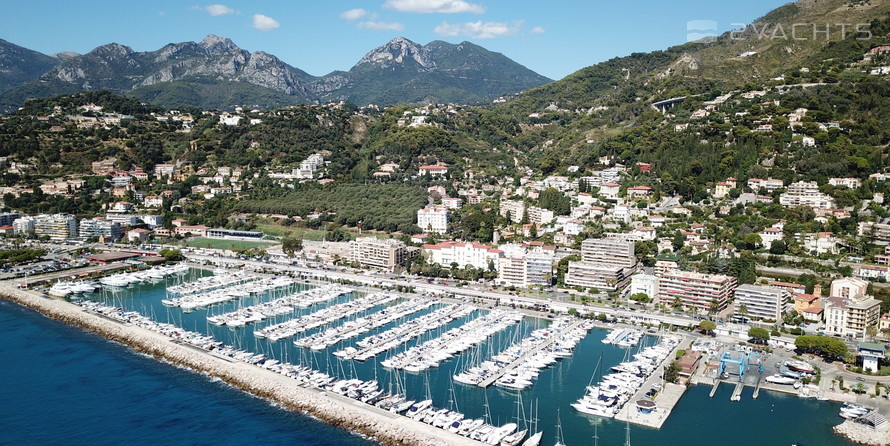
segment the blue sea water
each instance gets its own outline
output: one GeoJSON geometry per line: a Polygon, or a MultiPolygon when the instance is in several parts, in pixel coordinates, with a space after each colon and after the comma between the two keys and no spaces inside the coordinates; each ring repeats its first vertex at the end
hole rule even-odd
{"type": "MultiPolygon", "coordinates": [[[[115,444],[150,441],[181,444],[242,443],[258,441],[270,444],[325,445],[371,444],[350,433],[274,407],[206,377],[157,362],[123,347],[4,302],[0,304],[0,354],[5,366],[0,369],[0,443],[43,444],[115,444]]],[[[333,375],[378,380],[385,389],[400,381],[410,399],[424,399],[429,395],[438,407],[454,406],[471,418],[483,417],[488,407],[493,423],[513,422],[518,413],[516,392],[452,384],[451,376],[475,358],[489,356],[548,320],[526,318],[524,322],[494,336],[478,347],[422,374],[396,374],[371,361],[360,363],[340,360],[330,353],[357,341],[352,339],[320,352],[307,352],[296,347],[288,340],[273,343],[252,337],[253,330],[294,316],[281,316],[247,328],[233,329],[207,324],[206,317],[273,297],[266,296],[187,313],[160,305],[165,284],[149,284],[115,293],[104,293],[90,297],[217,337],[224,342],[294,363],[310,364],[333,375]]],[[[741,402],[729,402],[731,386],[723,386],[714,398],[708,398],[710,387],[691,387],[661,430],[630,426],[633,445],[735,446],[800,444],[834,446],[851,444],[831,434],[831,427],[839,423],[837,403],[802,400],[792,396],[762,392],[757,400],[751,399],[751,389],[746,389],[741,402]]],[[[543,445],[554,444],[558,413],[568,446],[592,445],[595,431],[602,445],[624,445],[625,424],[578,414],[568,405],[582,395],[601,357],[604,368],[621,362],[626,350],[600,343],[607,331],[596,328],[577,347],[574,355],[543,371],[533,387],[521,393],[523,415],[529,417],[529,405],[535,403],[539,430],[545,431],[543,445]]],[[[425,340],[476,316],[472,315],[420,338],[425,340]]],[[[390,324],[366,335],[390,328],[390,324]]]]}
{"type": "Polygon", "coordinates": [[[183,370],[138,354],[124,346],[107,341],[100,337],[49,319],[0,299],[0,444],[35,445],[95,445],[156,444],[219,445],[235,444],[368,446],[374,443],[306,416],[285,411],[202,375],[183,370]]]}

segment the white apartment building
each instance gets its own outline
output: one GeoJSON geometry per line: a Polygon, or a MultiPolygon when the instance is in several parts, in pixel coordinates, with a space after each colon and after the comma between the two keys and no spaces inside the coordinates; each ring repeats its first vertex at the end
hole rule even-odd
{"type": "Polygon", "coordinates": [[[36,217],[34,221],[34,232],[38,237],[47,236],[51,239],[56,240],[63,240],[77,237],[77,231],[78,229],[76,217],[68,214],[44,214],[36,217]]]}
{"type": "Polygon", "coordinates": [[[824,310],[826,327],[825,331],[829,334],[847,335],[859,337],[864,337],[868,327],[877,325],[880,315],[880,301],[868,295],[862,294],[857,294],[850,297],[833,296],[824,300],[824,310]]]}
{"type": "Polygon", "coordinates": [[[79,237],[85,240],[94,237],[103,237],[112,240],[119,240],[122,235],[120,223],[100,217],[96,217],[91,219],[82,219],[79,224],[79,237]]]}
{"type": "Polygon", "coordinates": [[[632,275],[630,289],[628,295],[643,294],[654,300],[658,297],[659,283],[659,278],[655,275],[640,273],[632,275]]]}
{"type": "Polygon", "coordinates": [[[448,231],[449,209],[442,207],[428,207],[417,210],[417,224],[424,233],[434,232],[433,233],[443,234],[448,231]]]}
{"type": "Polygon", "coordinates": [[[525,288],[533,286],[549,286],[553,276],[553,263],[555,256],[555,247],[536,243],[526,245],[508,244],[499,246],[499,250],[503,252],[503,256],[499,258],[497,263],[498,273],[497,283],[506,286],[513,286],[525,288]]]}
{"type": "Polygon", "coordinates": [[[817,182],[811,182],[799,181],[789,185],[786,192],[780,195],[780,204],[787,207],[804,206],[810,207],[816,209],[829,209],[834,208],[834,201],[827,195],[819,192],[817,182]]]}
{"type": "Polygon", "coordinates": [[[735,290],[735,314],[741,316],[777,321],[781,320],[782,316],[793,308],[789,293],[784,289],[745,284],[738,286],[735,290]],[[744,308],[744,314],[740,309],[744,308]]]}
{"type": "Polygon", "coordinates": [[[831,186],[843,187],[853,189],[858,189],[861,185],[861,180],[857,178],[832,178],[828,181],[831,186]]]}
{"type": "Polygon", "coordinates": [[[449,209],[457,209],[461,208],[463,204],[463,200],[460,198],[443,197],[441,200],[443,206],[449,209]]]}
{"type": "Polygon", "coordinates": [[[831,284],[830,295],[845,298],[849,298],[858,294],[863,295],[867,294],[868,282],[858,278],[848,277],[834,280],[831,284]]]}
{"type": "Polygon", "coordinates": [[[733,291],[736,287],[736,281],[734,277],[716,274],[706,274],[677,270],[668,270],[658,274],[659,278],[659,302],[668,305],[673,305],[677,300],[684,307],[697,309],[703,312],[711,311],[712,301],[716,306],[716,310],[721,311],[726,308],[733,291]]]}
{"type": "Polygon", "coordinates": [[[424,244],[423,251],[430,262],[439,264],[446,268],[450,267],[452,263],[456,263],[459,268],[470,266],[480,269],[488,269],[490,262],[493,266],[497,267],[499,259],[503,253],[502,251],[480,243],[474,242],[468,242],[444,241],[437,244],[424,244]]]}
{"type": "Polygon", "coordinates": [[[375,237],[359,237],[352,244],[352,252],[353,260],[360,264],[380,268],[392,272],[397,267],[404,264],[407,254],[407,247],[403,242],[393,239],[379,239],[375,237]]]}
{"type": "Polygon", "coordinates": [[[750,178],[747,182],[748,187],[752,189],[756,193],[762,188],[766,189],[767,193],[771,193],[778,189],[783,187],[784,185],[782,180],[770,178],[766,179],[754,178],[750,178]]]}
{"type": "Polygon", "coordinates": [[[320,153],[316,153],[309,156],[301,162],[300,167],[292,170],[292,175],[299,179],[313,179],[317,177],[319,170],[326,164],[323,157],[320,153]]]}
{"type": "Polygon", "coordinates": [[[509,200],[501,199],[499,207],[499,215],[507,218],[514,223],[518,223],[522,221],[526,209],[524,200],[509,200]]]}
{"type": "Polygon", "coordinates": [[[24,216],[17,219],[12,222],[13,230],[14,234],[19,235],[25,235],[34,233],[35,229],[35,217],[29,216],[24,216]]]}
{"type": "Polygon", "coordinates": [[[532,206],[528,208],[528,212],[529,222],[533,224],[543,225],[551,222],[555,218],[553,211],[546,209],[532,206]]]}

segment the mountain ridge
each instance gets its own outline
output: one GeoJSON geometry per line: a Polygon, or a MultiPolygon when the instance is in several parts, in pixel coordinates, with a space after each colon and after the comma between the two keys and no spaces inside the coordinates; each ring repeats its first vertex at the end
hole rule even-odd
{"type": "MultiPolygon", "coordinates": [[[[262,51],[251,52],[240,48],[230,38],[209,34],[202,40],[167,44],[154,51],[137,52],[127,45],[114,42],[98,46],[86,54],[62,53],[57,57],[28,53],[45,71],[34,77],[35,69],[22,74],[0,89],[0,109],[12,109],[30,97],[69,93],[74,91],[103,89],[118,93],[129,93],[148,101],[163,100],[166,106],[196,105],[206,108],[227,108],[237,104],[225,103],[234,95],[218,94],[223,84],[241,91],[238,96],[252,105],[269,106],[344,100],[362,104],[382,102],[386,105],[410,102],[482,102],[540,85],[551,81],[504,56],[467,42],[456,45],[438,41],[420,45],[403,37],[397,37],[370,51],[347,71],[335,71],[323,76],[313,76],[284,62],[272,54],[262,51]],[[200,89],[204,94],[189,95],[189,86],[200,89]]],[[[15,46],[17,53],[31,51],[15,46]]]]}

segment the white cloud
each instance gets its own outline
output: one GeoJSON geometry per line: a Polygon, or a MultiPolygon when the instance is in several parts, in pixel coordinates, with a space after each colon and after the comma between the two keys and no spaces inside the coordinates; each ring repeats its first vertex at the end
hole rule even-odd
{"type": "Polygon", "coordinates": [[[396,22],[384,22],[368,21],[364,21],[357,24],[357,27],[361,29],[365,29],[377,31],[401,31],[405,28],[404,24],[396,22]]]}
{"type": "Polygon", "coordinates": [[[276,29],[280,27],[280,23],[274,19],[270,17],[266,16],[262,14],[254,14],[253,19],[252,26],[257,29],[264,31],[268,31],[276,29]]]}
{"type": "Polygon", "coordinates": [[[340,14],[340,18],[349,21],[353,21],[359,19],[368,15],[368,11],[360,8],[352,9],[344,12],[340,14]]]}
{"type": "Polygon", "coordinates": [[[382,7],[386,9],[390,9],[401,12],[416,13],[468,13],[481,14],[485,12],[485,8],[482,5],[472,4],[462,0],[386,0],[382,7]]]}
{"type": "Polygon", "coordinates": [[[540,26],[536,26],[532,28],[531,28],[530,32],[534,34],[541,34],[545,33],[545,28],[540,26]]]}
{"type": "Polygon", "coordinates": [[[231,14],[235,14],[237,12],[235,10],[227,6],[220,4],[211,4],[213,5],[202,6],[195,6],[191,8],[194,10],[201,10],[206,12],[212,16],[218,16],[231,14]]]}
{"type": "Polygon", "coordinates": [[[478,39],[486,39],[509,36],[517,34],[520,30],[523,21],[515,21],[511,23],[477,21],[460,24],[451,24],[444,22],[434,29],[435,33],[442,36],[465,36],[478,39]]]}

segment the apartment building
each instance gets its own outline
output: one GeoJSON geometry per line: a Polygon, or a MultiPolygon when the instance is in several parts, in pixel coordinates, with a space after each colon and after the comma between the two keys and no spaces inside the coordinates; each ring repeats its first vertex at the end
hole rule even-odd
{"type": "Polygon", "coordinates": [[[617,238],[606,238],[604,239],[588,239],[582,242],[581,252],[582,256],[582,261],[570,261],[565,278],[565,284],[569,286],[577,286],[607,290],[616,290],[621,289],[628,285],[634,272],[636,271],[637,263],[634,253],[634,242],[617,238]]]}
{"type": "Polygon", "coordinates": [[[824,313],[827,333],[834,334],[864,337],[866,330],[869,326],[876,326],[880,317],[880,301],[867,294],[868,282],[862,279],[849,277],[832,281],[831,288],[831,297],[824,300],[824,313]]]}
{"type": "Polygon", "coordinates": [[[422,250],[430,262],[439,264],[447,268],[454,262],[461,268],[468,266],[480,269],[487,269],[490,263],[496,267],[499,259],[503,253],[502,251],[480,243],[474,242],[468,242],[444,241],[437,244],[425,244],[422,250]]]}
{"type": "Polygon", "coordinates": [[[38,237],[47,236],[53,240],[63,240],[77,237],[77,231],[78,229],[76,217],[68,214],[46,214],[35,217],[34,222],[34,232],[38,237]]]}
{"type": "Polygon", "coordinates": [[[830,196],[819,192],[818,186],[816,182],[799,181],[789,185],[786,192],[780,195],[780,204],[787,207],[804,206],[810,207],[816,209],[831,209],[835,207],[833,200],[830,196]]]}
{"type": "Polygon", "coordinates": [[[404,265],[407,255],[407,247],[403,242],[393,239],[379,239],[375,237],[359,237],[352,244],[352,252],[353,260],[363,265],[379,268],[392,272],[399,266],[404,265]]]}
{"type": "Polygon", "coordinates": [[[432,233],[445,234],[448,230],[449,210],[444,207],[434,206],[436,207],[428,207],[417,210],[417,224],[424,233],[434,232],[432,233]]]}
{"type": "Polygon", "coordinates": [[[659,273],[659,291],[658,298],[659,302],[668,305],[672,305],[677,301],[684,307],[697,309],[703,312],[711,310],[714,302],[716,311],[721,311],[725,309],[736,286],[736,281],[734,277],[716,274],[707,274],[677,270],[669,270],[659,273]]]}
{"type": "Polygon", "coordinates": [[[555,257],[555,247],[550,245],[544,245],[540,243],[518,245],[514,244],[501,245],[499,249],[503,254],[497,261],[498,275],[497,284],[527,288],[533,286],[550,286],[553,275],[553,264],[555,257]]]}
{"type": "Polygon", "coordinates": [[[777,321],[781,320],[782,316],[793,308],[790,299],[790,294],[784,289],[759,286],[748,284],[739,285],[735,290],[735,314],[739,316],[777,321]]]}
{"type": "Polygon", "coordinates": [[[654,300],[658,296],[659,284],[659,278],[655,275],[639,273],[633,275],[631,279],[630,289],[628,295],[643,294],[654,300]]]}
{"type": "Polygon", "coordinates": [[[876,240],[890,241],[890,222],[860,222],[858,225],[858,235],[869,237],[876,240]]]}
{"type": "Polygon", "coordinates": [[[843,187],[853,189],[858,189],[861,185],[861,180],[857,178],[832,178],[828,181],[831,186],[843,187]]]}
{"type": "Polygon", "coordinates": [[[518,223],[522,221],[526,209],[525,204],[522,200],[505,200],[500,200],[499,215],[507,218],[514,223],[518,223]]]}
{"type": "Polygon", "coordinates": [[[86,240],[95,237],[101,237],[106,240],[118,240],[122,237],[121,225],[117,222],[100,217],[96,217],[91,219],[82,219],[79,224],[79,238],[86,240]]]}
{"type": "Polygon", "coordinates": [[[14,234],[19,235],[24,235],[26,236],[35,232],[35,217],[29,216],[25,216],[17,219],[12,223],[13,229],[14,234]]]}
{"type": "Polygon", "coordinates": [[[529,222],[533,224],[542,225],[550,223],[555,217],[554,212],[550,210],[538,207],[533,206],[528,208],[528,212],[529,222]]]}
{"type": "Polygon", "coordinates": [[[20,218],[20,214],[16,213],[0,213],[0,226],[6,226],[13,225],[13,222],[20,218]]]}

